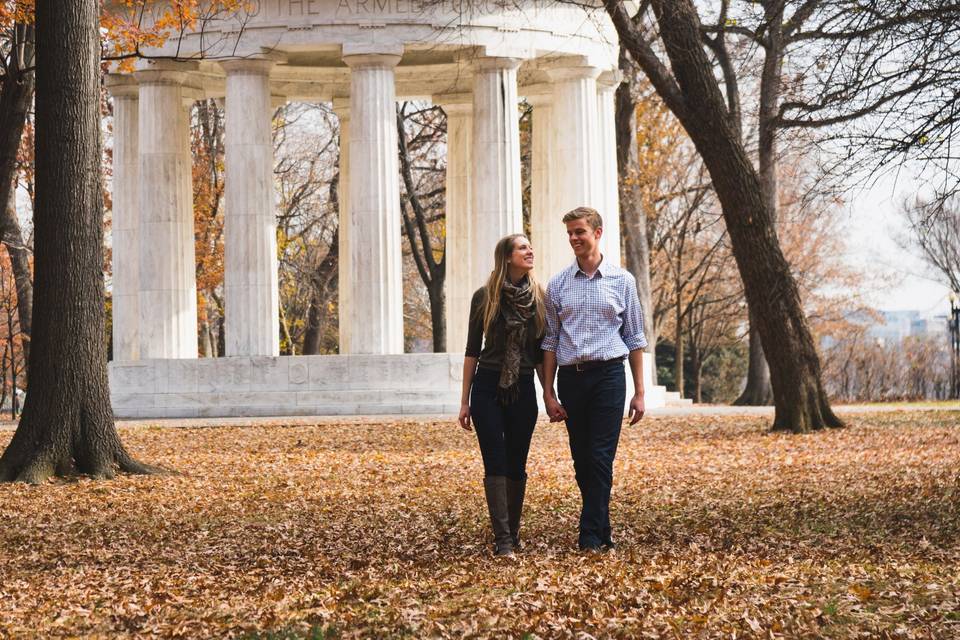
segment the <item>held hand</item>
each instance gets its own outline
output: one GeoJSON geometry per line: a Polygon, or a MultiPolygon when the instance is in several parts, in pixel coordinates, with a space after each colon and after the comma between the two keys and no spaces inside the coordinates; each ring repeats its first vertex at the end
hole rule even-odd
{"type": "Polygon", "coordinates": [[[628,415],[630,419],[629,425],[635,425],[644,416],[645,410],[644,395],[641,393],[633,396],[630,402],[628,415]]]}
{"type": "Polygon", "coordinates": [[[547,414],[550,419],[550,422],[559,422],[567,419],[567,414],[565,410],[553,395],[544,395],[544,402],[547,414]]]}
{"type": "Polygon", "coordinates": [[[466,431],[471,431],[471,423],[470,408],[468,404],[462,404],[459,414],[458,421],[460,426],[466,431]]]}

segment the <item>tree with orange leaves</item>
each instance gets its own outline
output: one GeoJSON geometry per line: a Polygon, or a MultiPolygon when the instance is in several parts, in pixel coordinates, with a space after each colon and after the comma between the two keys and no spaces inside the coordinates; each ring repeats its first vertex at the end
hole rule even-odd
{"type": "Polygon", "coordinates": [[[0,407],[10,402],[11,417],[15,419],[18,406],[17,391],[25,387],[26,362],[24,348],[24,337],[20,331],[17,313],[18,300],[16,294],[16,287],[8,257],[0,253],[0,407]]]}
{"type": "Polygon", "coordinates": [[[193,200],[198,318],[199,352],[205,356],[211,357],[223,354],[223,326],[224,304],[222,293],[224,270],[224,213],[223,209],[225,148],[224,143],[224,111],[214,100],[208,99],[198,103],[191,133],[193,185],[193,200]]]}
{"type": "Polygon", "coordinates": [[[42,45],[37,52],[36,140],[35,265],[36,270],[33,339],[30,356],[31,386],[17,430],[0,459],[0,481],[44,482],[49,476],[79,473],[95,477],[113,477],[118,470],[134,473],[150,473],[155,470],[134,460],[123,446],[115,427],[110,403],[105,343],[105,297],[102,273],[103,201],[100,170],[100,58],[99,3],[95,0],[79,0],[65,5],[55,0],[37,0],[36,27],[42,45]]]}
{"type": "Polygon", "coordinates": [[[24,358],[28,355],[32,320],[32,274],[30,268],[30,254],[17,218],[14,183],[25,126],[33,95],[34,32],[32,3],[25,0],[0,2],[0,70],[2,74],[0,78],[0,241],[4,245],[15,282],[18,320],[23,336],[24,358]]]}
{"type": "Polygon", "coordinates": [[[80,473],[96,477],[112,477],[119,471],[148,474],[155,470],[132,459],[121,442],[113,422],[106,365],[104,284],[102,277],[103,197],[100,167],[101,63],[103,50],[113,48],[117,57],[134,58],[143,42],[165,37],[175,29],[191,29],[210,7],[219,10],[234,5],[233,0],[216,0],[210,3],[173,1],[169,21],[164,14],[138,31],[122,30],[120,17],[143,18],[147,2],[122,1],[117,14],[102,14],[98,0],[79,0],[65,5],[53,0],[38,0],[35,7],[21,1],[1,2],[0,20],[7,20],[3,94],[0,99],[2,126],[0,179],[7,195],[12,184],[11,158],[15,157],[32,91],[34,31],[43,36],[36,63],[36,122],[37,196],[35,204],[36,272],[35,324],[31,328],[31,388],[18,429],[0,459],[0,481],[42,482],[52,475],[80,473]],[[102,39],[103,25],[107,26],[107,39],[102,39]]]}

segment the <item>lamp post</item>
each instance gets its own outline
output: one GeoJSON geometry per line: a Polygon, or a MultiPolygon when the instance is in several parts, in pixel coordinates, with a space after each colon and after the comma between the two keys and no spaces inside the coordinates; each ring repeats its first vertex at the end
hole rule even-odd
{"type": "Polygon", "coordinates": [[[951,291],[949,295],[950,307],[950,315],[948,318],[948,325],[950,341],[951,375],[950,398],[955,399],[960,398],[960,295],[956,292],[951,291]]]}

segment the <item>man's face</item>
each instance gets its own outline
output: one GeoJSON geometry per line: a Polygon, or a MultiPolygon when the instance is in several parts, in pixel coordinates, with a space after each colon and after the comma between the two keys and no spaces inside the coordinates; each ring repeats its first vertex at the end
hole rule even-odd
{"type": "Polygon", "coordinates": [[[566,223],[568,236],[568,240],[577,258],[585,257],[593,253],[596,249],[600,238],[602,234],[602,228],[596,230],[592,229],[587,221],[581,218],[566,223]]]}

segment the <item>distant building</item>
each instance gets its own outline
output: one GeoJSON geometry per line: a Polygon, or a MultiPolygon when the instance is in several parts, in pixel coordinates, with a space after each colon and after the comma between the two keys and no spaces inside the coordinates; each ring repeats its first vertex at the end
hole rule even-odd
{"type": "Polygon", "coordinates": [[[901,311],[880,311],[883,320],[869,327],[867,335],[885,343],[897,343],[908,337],[941,337],[946,339],[947,325],[947,316],[943,314],[925,314],[916,310],[905,310],[901,311]]]}

